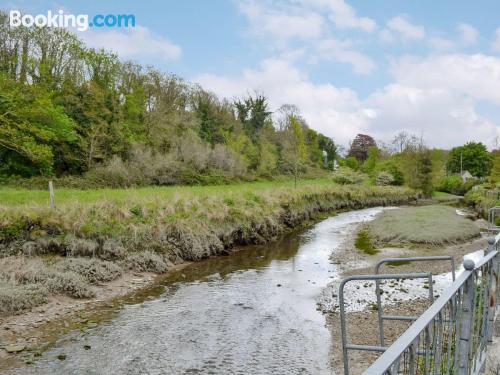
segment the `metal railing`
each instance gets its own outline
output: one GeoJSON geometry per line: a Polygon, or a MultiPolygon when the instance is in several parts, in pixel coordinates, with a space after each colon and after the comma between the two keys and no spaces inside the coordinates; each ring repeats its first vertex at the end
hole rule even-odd
{"type": "MultiPolygon", "coordinates": [[[[377,312],[379,328],[379,339],[381,347],[385,345],[384,322],[385,320],[396,321],[415,321],[418,317],[410,316],[403,316],[385,315],[383,310],[382,295],[380,288],[380,281],[378,278],[375,282],[375,289],[377,304],[377,312]]],[[[455,278],[455,262],[453,257],[449,256],[428,256],[426,257],[411,257],[402,259],[400,258],[388,258],[380,260],[375,267],[375,273],[376,275],[380,274],[380,268],[385,264],[392,263],[396,264],[401,262],[406,263],[430,261],[446,261],[450,262],[452,279],[454,282],[455,278]]]]}
{"type": "Polygon", "coordinates": [[[500,234],[494,239],[490,239],[487,253],[476,263],[469,258],[464,261],[464,270],[442,294],[390,347],[386,348],[381,356],[365,371],[363,375],[385,375],[408,374],[412,375],[441,374],[476,375],[485,369],[487,346],[491,341],[498,301],[500,294],[499,280],[500,268],[500,234]]]}

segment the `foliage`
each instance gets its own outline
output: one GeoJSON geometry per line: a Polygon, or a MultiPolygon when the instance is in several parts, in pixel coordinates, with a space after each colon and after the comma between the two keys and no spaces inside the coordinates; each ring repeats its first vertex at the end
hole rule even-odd
{"type": "Polygon", "coordinates": [[[231,101],[219,97],[172,74],[164,74],[152,68],[145,68],[132,62],[120,61],[117,56],[106,51],[88,48],[73,34],[62,28],[10,28],[7,15],[0,13],[0,177],[68,176],[84,176],[90,186],[133,186],[149,184],[187,184],[223,182],[260,176],[268,177],[300,171],[314,171],[332,167],[324,164],[322,150],[326,152],[331,163],[337,155],[333,140],[311,129],[293,105],[284,105],[286,114],[295,116],[298,125],[281,127],[279,122],[273,122],[269,102],[265,95],[258,93],[231,101]],[[290,151],[293,136],[298,140],[299,153],[290,151]]]}
{"type": "Polygon", "coordinates": [[[382,186],[393,185],[394,183],[394,177],[388,172],[381,171],[383,172],[379,172],[376,178],[376,185],[378,186],[382,186]]]}
{"type": "Polygon", "coordinates": [[[351,144],[349,149],[348,156],[355,157],[358,161],[363,162],[368,158],[370,148],[377,146],[375,140],[371,136],[363,134],[358,134],[355,138],[351,144]]]}
{"type": "Polygon", "coordinates": [[[347,167],[339,167],[337,171],[333,172],[332,177],[333,181],[338,184],[345,185],[357,185],[362,184],[368,180],[368,176],[361,172],[353,170],[347,167]]]}
{"type": "Polygon", "coordinates": [[[489,179],[493,183],[499,183],[500,181],[500,150],[496,150],[492,153],[493,159],[492,166],[489,179]]]}
{"type": "Polygon", "coordinates": [[[360,250],[369,255],[374,255],[378,253],[378,250],[376,250],[374,245],[373,244],[368,231],[365,227],[357,233],[354,244],[356,248],[360,250]]]}
{"type": "Polygon", "coordinates": [[[359,168],[359,164],[358,160],[354,157],[352,156],[346,157],[343,161],[344,166],[348,167],[354,170],[358,170],[359,168]]]}
{"type": "Polygon", "coordinates": [[[448,161],[446,165],[447,170],[452,173],[460,173],[461,170],[465,171],[468,170],[474,177],[483,177],[488,176],[492,166],[492,158],[485,147],[482,143],[470,142],[462,146],[451,149],[449,155],[448,161]]]}

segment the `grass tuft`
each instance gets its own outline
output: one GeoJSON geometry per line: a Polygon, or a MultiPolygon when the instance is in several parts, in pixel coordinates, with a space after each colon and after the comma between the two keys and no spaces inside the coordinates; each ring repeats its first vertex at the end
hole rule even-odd
{"type": "Polygon", "coordinates": [[[378,253],[378,251],[374,246],[371,239],[370,234],[367,229],[362,229],[360,230],[359,230],[355,239],[355,246],[357,249],[362,251],[366,254],[370,255],[374,255],[378,253]]]}

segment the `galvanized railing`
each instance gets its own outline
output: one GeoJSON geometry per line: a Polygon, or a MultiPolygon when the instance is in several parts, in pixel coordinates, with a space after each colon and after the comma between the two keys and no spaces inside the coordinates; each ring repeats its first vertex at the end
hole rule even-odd
{"type": "Polygon", "coordinates": [[[483,257],[476,263],[470,259],[464,260],[464,270],[431,306],[388,348],[381,347],[383,354],[365,371],[363,375],[385,375],[408,374],[412,375],[443,374],[474,375],[484,371],[487,355],[487,348],[491,340],[500,291],[499,283],[500,265],[500,235],[490,240],[488,249],[483,257]]]}

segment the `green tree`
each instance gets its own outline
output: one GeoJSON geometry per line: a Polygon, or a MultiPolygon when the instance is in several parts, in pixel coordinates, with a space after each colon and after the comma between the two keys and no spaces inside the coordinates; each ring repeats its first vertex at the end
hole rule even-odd
{"type": "Polygon", "coordinates": [[[495,183],[499,183],[500,181],[500,150],[496,150],[492,152],[493,158],[493,165],[491,170],[490,177],[491,182],[495,183]]]}
{"type": "Polygon", "coordinates": [[[296,117],[291,116],[288,128],[285,130],[286,134],[286,140],[284,144],[283,154],[285,161],[289,163],[292,167],[296,186],[298,177],[299,169],[303,168],[305,163],[307,160],[307,148],[306,146],[302,128],[296,117]]]}
{"type": "Polygon", "coordinates": [[[73,122],[66,115],[61,107],[54,106],[47,92],[34,85],[28,86],[0,76],[0,153],[2,161],[2,173],[19,174],[27,176],[38,173],[43,174],[52,174],[55,149],[58,144],[65,142],[74,142],[77,138],[73,122]]]}
{"type": "Polygon", "coordinates": [[[488,176],[492,165],[492,158],[487,149],[482,143],[470,142],[465,145],[453,148],[450,151],[448,161],[446,165],[448,172],[455,173],[460,173],[461,170],[468,170],[474,177],[483,177],[488,176]]]}

